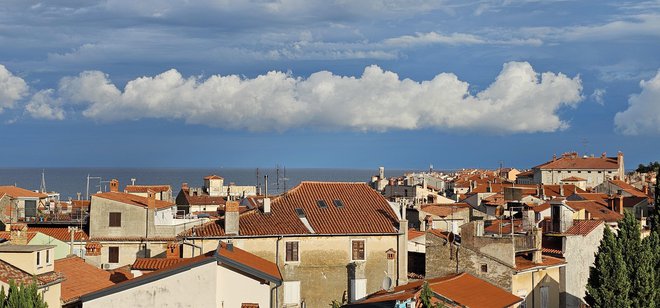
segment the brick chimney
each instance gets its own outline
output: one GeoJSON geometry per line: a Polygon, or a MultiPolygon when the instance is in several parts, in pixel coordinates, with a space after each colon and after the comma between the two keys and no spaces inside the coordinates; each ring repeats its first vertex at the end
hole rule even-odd
{"type": "Polygon", "coordinates": [[[86,246],[85,244],[86,254],[84,255],[89,256],[100,256],[101,254],[101,250],[102,246],[100,243],[96,242],[87,242],[86,246]]]}
{"type": "Polygon", "coordinates": [[[26,224],[11,224],[10,229],[10,243],[16,245],[27,245],[28,243],[28,239],[27,235],[28,227],[26,224]]]}
{"type": "Polygon", "coordinates": [[[239,235],[239,202],[235,201],[227,201],[225,207],[225,233],[229,235],[239,235]]]}
{"type": "Polygon", "coordinates": [[[118,192],[119,188],[119,181],[116,179],[112,179],[110,182],[110,191],[113,192],[118,192]]]}
{"type": "Polygon", "coordinates": [[[166,258],[169,259],[175,259],[179,258],[180,254],[180,248],[177,242],[169,242],[167,243],[166,258]]]}
{"type": "Polygon", "coordinates": [[[153,190],[149,189],[147,191],[147,207],[150,209],[155,209],[156,207],[156,202],[155,193],[153,190]]]}

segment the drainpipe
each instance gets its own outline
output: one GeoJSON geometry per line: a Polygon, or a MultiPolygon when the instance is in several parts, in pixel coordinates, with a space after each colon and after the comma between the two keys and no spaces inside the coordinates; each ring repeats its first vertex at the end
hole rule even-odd
{"type": "MultiPolygon", "coordinates": [[[[277,239],[276,242],[276,265],[278,268],[279,270],[279,243],[283,238],[284,237],[280,235],[277,239]]],[[[279,307],[279,294],[277,286],[275,288],[275,300],[276,304],[275,307],[279,307]]],[[[271,299],[271,303],[272,305],[272,301],[271,299]]]]}

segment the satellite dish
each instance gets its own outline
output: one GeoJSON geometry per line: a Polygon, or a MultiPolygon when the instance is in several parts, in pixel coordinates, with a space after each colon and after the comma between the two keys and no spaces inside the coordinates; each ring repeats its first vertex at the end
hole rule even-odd
{"type": "Polygon", "coordinates": [[[382,285],[383,290],[389,290],[392,286],[392,279],[390,277],[386,276],[383,280],[382,285]]]}
{"type": "Polygon", "coordinates": [[[448,241],[458,246],[460,246],[461,242],[461,238],[460,235],[456,234],[452,232],[450,232],[448,236],[448,241]]]}

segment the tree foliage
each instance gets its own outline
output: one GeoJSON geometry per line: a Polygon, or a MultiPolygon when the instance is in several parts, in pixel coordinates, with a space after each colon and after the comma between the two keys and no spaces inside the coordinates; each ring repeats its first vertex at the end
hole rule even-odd
{"type": "Polygon", "coordinates": [[[630,284],[626,265],[621,250],[621,246],[612,232],[609,228],[605,228],[604,235],[595,258],[594,266],[590,268],[590,275],[588,280],[586,301],[591,306],[597,308],[620,307],[629,307],[631,303],[629,296],[630,284]]]}
{"type": "Polygon", "coordinates": [[[422,303],[421,307],[426,308],[442,308],[445,306],[440,303],[432,303],[431,298],[432,300],[433,294],[433,293],[428,284],[429,283],[425,281],[422,287],[422,289],[419,297],[422,303]]]}
{"type": "Polygon", "coordinates": [[[649,162],[649,165],[639,164],[637,169],[634,171],[641,173],[645,173],[654,171],[660,169],[660,163],[657,161],[653,162],[649,162]]]}
{"type": "Polygon", "coordinates": [[[46,308],[47,306],[35,283],[18,285],[13,282],[15,281],[10,281],[9,290],[5,293],[4,287],[1,288],[0,293],[0,308],[46,308]]]}

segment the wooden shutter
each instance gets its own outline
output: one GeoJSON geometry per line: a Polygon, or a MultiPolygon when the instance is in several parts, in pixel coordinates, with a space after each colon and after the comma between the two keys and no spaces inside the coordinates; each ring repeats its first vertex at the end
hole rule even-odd
{"type": "Polygon", "coordinates": [[[352,241],[352,259],[355,260],[364,260],[364,240],[354,240],[356,241],[352,241]]]}
{"type": "Polygon", "coordinates": [[[109,247],[109,256],[108,263],[119,263],[119,247],[109,247]]]}
{"type": "Polygon", "coordinates": [[[296,262],[299,261],[298,254],[298,242],[286,242],[286,261],[292,262],[296,262]]]}
{"type": "Polygon", "coordinates": [[[109,227],[121,227],[121,213],[115,212],[111,212],[113,213],[109,213],[109,227]]]}

